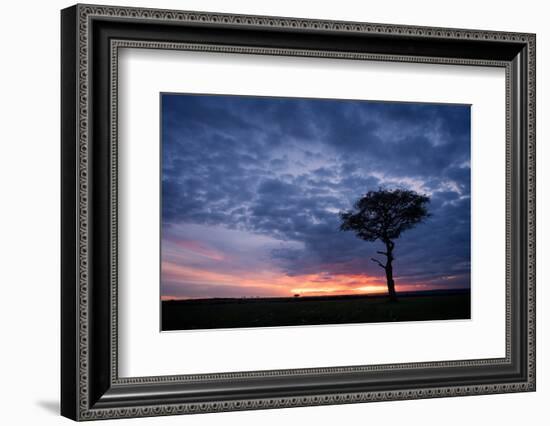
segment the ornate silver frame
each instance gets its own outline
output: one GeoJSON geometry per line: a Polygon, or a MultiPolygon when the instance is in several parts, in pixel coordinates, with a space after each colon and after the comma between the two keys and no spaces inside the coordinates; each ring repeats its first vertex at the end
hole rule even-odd
{"type": "Polygon", "coordinates": [[[62,216],[62,414],[76,420],[83,420],[375,401],[526,391],[535,390],[535,35],[527,34],[283,18],[81,5],[62,10],[62,101],[63,105],[62,144],[62,216]],[[117,274],[117,205],[118,195],[117,174],[118,52],[120,48],[172,49],[283,56],[301,56],[361,60],[433,63],[503,67],[506,71],[506,354],[504,358],[421,363],[329,367],[312,369],[122,378],[118,376],[117,274]],[[305,34],[326,37],[339,49],[304,48],[290,45],[305,34]],[[248,31],[285,35],[279,45],[247,46],[248,31]],[[222,29],[235,36],[239,43],[220,44],[208,39],[208,29],[222,29]],[[419,44],[418,55],[388,51],[388,43],[397,40],[409,49],[419,44]],[[467,52],[462,56],[439,56],[432,54],[440,46],[459,46],[456,52],[467,52]],[[335,36],[349,36],[349,47],[341,46],[335,36]],[[226,386],[236,387],[235,382],[245,383],[237,392],[230,393],[226,386]],[[190,33],[177,40],[174,27],[190,33]],[[366,50],[355,49],[357,40],[367,42],[366,50]],[[330,382],[337,379],[346,383],[340,388],[334,388],[330,382]],[[313,381],[316,385],[301,391],[304,381],[313,381]],[[155,34],[158,40],[140,38],[144,33],[155,34]],[[421,385],[411,378],[419,377],[430,384],[421,385]],[[139,30],[126,29],[131,23],[139,24],[139,30]]]}

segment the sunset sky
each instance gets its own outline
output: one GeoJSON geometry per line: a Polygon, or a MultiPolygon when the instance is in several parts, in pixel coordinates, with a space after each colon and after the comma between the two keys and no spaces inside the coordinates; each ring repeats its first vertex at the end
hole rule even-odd
{"type": "Polygon", "coordinates": [[[470,106],[311,99],[162,94],[162,194],[161,295],[163,299],[186,298],[359,294],[386,292],[384,271],[370,260],[383,244],[362,241],[349,232],[340,232],[338,212],[352,207],[355,200],[370,190],[401,188],[411,189],[430,196],[430,219],[401,235],[395,246],[394,275],[398,291],[470,287],[470,106]]]}

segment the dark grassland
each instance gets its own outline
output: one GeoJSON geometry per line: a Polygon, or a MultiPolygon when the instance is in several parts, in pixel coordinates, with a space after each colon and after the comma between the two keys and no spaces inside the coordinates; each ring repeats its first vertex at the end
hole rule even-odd
{"type": "Polygon", "coordinates": [[[388,296],[336,296],[265,298],[217,298],[171,301],[162,301],[162,331],[177,330],[281,326],[334,324],[437,320],[470,319],[470,290],[450,290],[448,291],[431,291],[399,294],[399,302],[390,302],[388,296]]]}

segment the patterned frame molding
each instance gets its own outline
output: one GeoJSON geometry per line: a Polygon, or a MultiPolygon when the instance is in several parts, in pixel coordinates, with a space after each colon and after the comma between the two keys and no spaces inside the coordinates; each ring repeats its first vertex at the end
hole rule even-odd
{"type": "Polygon", "coordinates": [[[286,18],[84,5],[77,5],[62,11],[62,176],[62,414],[76,420],[85,420],[271,408],[513,392],[535,390],[535,36],[531,34],[286,18]],[[118,188],[117,177],[118,49],[123,47],[206,51],[246,54],[309,56],[329,58],[503,67],[506,72],[506,358],[437,362],[211,374],[124,378],[118,378],[117,271],[118,188]],[[381,51],[365,52],[278,47],[260,47],[199,42],[182,42],[160,33],[160,29],[176,26],[183,28],[219,28],[239,30],[274,31],[299,37],[307,32],[329,35],[371,36],[388,40],[403,40],[410,44],[434,41],[479,46],[480,55],[448,57],[428,54],[408,55],[381,51]],[[306,376],[329,380],[333,376],[369,374],[377,372],[396,374],[395,389],[356,388],[335,392],[274,393],[269,397],[243,397],[244,393],[224,394],[214,397],[168,398],[162,389],[173,386],[200,385],[215,393],[231,380],[250,381],[283,378],[298,382],[306,376]],[[516,379],[480,381],[465,385],[441,384],[423,387],[397,380],[401,371],[423,370],[435,377],[452,368],[484,368],[489,366],[513,369],[516,379]],[[103,27],[94,27],[95,22],[106,23],[122,37],[109,37],[105,59],[97,59],[93,50],[100,50],[103,27]],[[139,39],[121,29],[124,23],[136,23],[158,35],[158,41],[139,39]],[[99,269],[97,257],[107,256],[108,270],[99,269]],[[96,168],[104,157],[107,182],[96,168]],[[484,56],[495,47],[503,46],[499,56],[484,56]],[[97,302],[109,308],[98,312],[97,302]],[[100,126],[98,117],[110,123],[100,126]],[[108,235],[97,234],[103,227],[108,235]],[[97,142],[104,139],[106,147],[97,142]]]}

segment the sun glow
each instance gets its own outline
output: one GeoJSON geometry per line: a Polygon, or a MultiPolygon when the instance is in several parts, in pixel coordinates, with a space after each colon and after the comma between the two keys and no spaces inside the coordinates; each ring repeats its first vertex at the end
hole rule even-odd
{"type": "Polygon", "coordinates": [[[329,274],[325,273],[309,274],[304,274],[292,276],[276,271],[250,271],[216,272],[190,266],[185,266],[163,261],[162,266],[163,279],[182,284],[193,284],[203,286],[206,293],[212,293],[209,297],[219,297],[216,292],[223,294],[223,286],[239,286],[243,291],[243,295],[252,296],[257,296],[259,291],[263,294],[269,293],[274,297],[281,297],[299,295],[309,296],[334,295],[379,294],[386,292],[387,288],[385,283],[381,278],[357,274],[329,274]]]}

